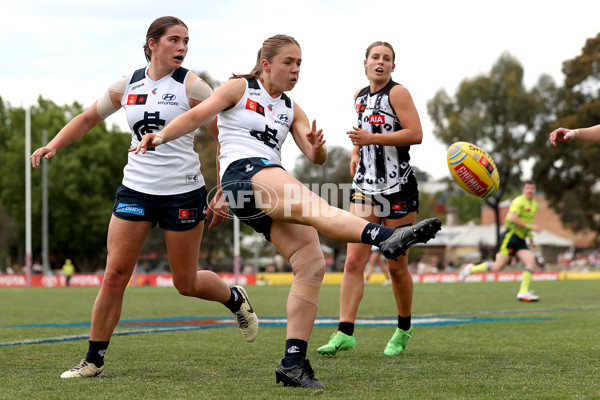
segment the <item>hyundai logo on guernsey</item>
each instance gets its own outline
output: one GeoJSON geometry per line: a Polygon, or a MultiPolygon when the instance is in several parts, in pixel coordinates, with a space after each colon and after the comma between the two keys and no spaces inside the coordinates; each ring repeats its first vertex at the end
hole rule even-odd
{"type": "Polygon", "coordinates": [[[119,203],[115,211],[118,213],[121,213],[135,215],[145,215],[145,208],[142,206],[131,204],[119,203]]]}
{"type": "Polygon", "coordinates": [[[289,128],[289,122],[288,124],[289,118],[290,117],[286,114],[279,114],[275,120],[273,121],[277,124],[283,125],[289,128]]]}
{"type": "Polygon", "coordinates": [[[173,105],[177,106],[180,104],[176,101],[176,97],[175,95],[170,93],[167,93],[163,95],[162,98],[163,101],[159,101],[158,104],[161,105],[173,105]]]}

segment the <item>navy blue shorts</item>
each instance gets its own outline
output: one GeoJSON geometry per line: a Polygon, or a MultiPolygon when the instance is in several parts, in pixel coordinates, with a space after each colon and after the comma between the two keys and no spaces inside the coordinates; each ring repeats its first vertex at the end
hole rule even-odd
{"type": "Polygon", "coordinates": [[[256,206],[251,179],[257,172],[266,167],[277,167],[284,168],[280,165],[259,157],[239,159],[229,165],[221,180],[221,184],[222,190],[230,210],[235,215],[243,222],[251,227],[257,232],[262,233],[267,240],[270,241],[270,231],[273,220],[256,206]]]}
{"type": "Polygon", "coordinates": [[[154,195],[142,193],[121,185],[117,190],[113,210],[113,215],[121,219],[132,221],[151,221],[153,227],[158,224],[162,229],[172,231],[184,231],[192,229],[205,219],[205,211],[207,207],[207,192],[205,186],[187,193],[172,195],[154,195]]]}
{"type": "Polygon", "coordinates": [[[372,205],[375,209],[375,216],[388,219],[399,219],[404,217],[411,212],[418,212],[419,206],[419,195],[418,191],[402,192],[398,192],[390,194],[378,194],[374,195],[366,194],[358,190],[352,189],[350,193],[352,203],[372,205]]]}

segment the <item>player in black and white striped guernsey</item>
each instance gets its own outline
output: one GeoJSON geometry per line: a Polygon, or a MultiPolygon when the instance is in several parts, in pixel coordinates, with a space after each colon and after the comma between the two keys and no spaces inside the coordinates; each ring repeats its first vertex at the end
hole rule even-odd
{"type": "MultiPolygon", "coordinates": [[[[385,42],[374,42],[367,48],[364,65],[369,85],[355,93],[355,107],[358,118],[357,126],[347,133],[354,146],[351,164],[351,173],[354,177],[350,211],[372,223],[378,223],[390,227],[412,225],[416,223],[419,201],[417,181],[410,163],[409,151],[411,146],[422,142],[422,130],[418,113],[408,90],[392,80],[391,75],[395,68],[395,53],[391,45],[385,42]]],[[[340,315],[337,333],[333,333],[328,343],[318,348],[318,353],[324,355],[335,355],[338,351],[355,349],[354,324],[364,289],[364,271],[370,255],[370,246],[359,243],[348,243],[346,260],[340,293],[340,315]]],[[[411,322],[413,282],[408,267],[408,255],[402,255],[396,260],[387,260],[398,317],[397,329],[384,350],[385,355],[397,355],[402,353],[413,330],[411,322]]]]}
{"type": "MultiPolygon", "coordinates": [[[[61,378],[98,377],[104,373],[104,356],[111,337],[120,317],[124,292],[130,280],[143,244],[151,228],[158,224],[164,231],[174,285],[181,294],[222,303],[233,312],[245,341],[254,341],[258,330],[258,320],[249,302],[244,288],[240,286],[231,287],[212,271],[198,271],[198,256],[204,225],[207,196],[198,156],[193,149],[194,132],[191,128],[182,137],[146,154],[136,154],[130,151],[122,183],[117,192],[107,238],[107,261],[104,279],[93,308],[88,353],[80,364],[62,374],[61,378]]],[[[181,67],[188,50],[188,28],[179,18],[162,17],[155,20],[148,29],[144,51],[149,65],[113,83],[94,105],[68,123],[48,145],[37,150],[31,156],[32,166],[37,168],[41,157],[50,158],[61,148],[75,141],[120,108],[124,108],[132,134],[131,146],[135,147],[146,134],[160,131],[174,118],[204,101],[211,95],[212,89],[194,74],[181,67]]]]}
{"type": "MultiPolygon", "coordinates": [[[[412,168],[409,163],[410,159],[409,151],[411,145],[386,145],[373,143],[368,145],[359,146],[360,157],[358,165],[353,181],[353,188],[367,195],[390,194],[402,191],[407,192],[414,192],[418,190],[416,181],[412,168]]],[[[371,94],[370,86],[362,89],[355,100],[355,106],[358,116],[357,128],[373,134],[387,134],[400,131],[403,127],[390,102],[390,92],[398,83],[390,80],[385,86],[371,94]]]]}

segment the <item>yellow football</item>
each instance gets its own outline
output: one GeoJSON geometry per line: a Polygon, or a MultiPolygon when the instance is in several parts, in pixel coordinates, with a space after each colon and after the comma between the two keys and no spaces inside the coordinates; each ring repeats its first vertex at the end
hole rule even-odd
{"type": "Polygon", "coordinates": [[[488,153],[476,145],[466,142],[455,142],[448,148],[447,157],[447,162],[451,174],[462,189],[472,195],[483,198],[487,198],[494,195],[497,191],[499,186],[499,174],[495,163],[488,153]]]}

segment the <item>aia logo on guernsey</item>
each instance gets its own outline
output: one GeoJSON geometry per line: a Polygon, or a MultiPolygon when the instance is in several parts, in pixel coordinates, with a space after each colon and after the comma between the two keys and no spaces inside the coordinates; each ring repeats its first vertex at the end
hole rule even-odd
{"type": "Polygon", "coordinates": [[[147,96],[147,94],[141,94],[137,95],[133,94],[129,94],[128,97],[127,101],[127,105],[142,105],[146,104],[147,96]]]}
{"type": "Polygon", "coordinates": [[[382,115],[370,115],[369,118],[369,123],[373,125],[381,125],[385,123],[385,117],[382,115]]]}
{"type": "Polygon", "coordinates": [[[195,219],[197,215],[197,208],[195,209],[179,209],[179,219],[195,219]]]}
{"type": "Polygon", "coordinates": [[[256,112],[263,116],[265,116],[265,114],[264,107],[257,102],[250,99],[247,99],[246,107],[245,108],[252,111],[256,112]]]}
{"type": "Polygon", "coordinates": [[[405,203],[396,203],[398,204],[393,204],[392,207],[393,210],[400,210],[407,209],[407,204],[405,203]]]}
{"type": "Polygon", "coordinates": [[[458,176],[461,180],[471,191],[479,196],[481,196],[488,191],[488,187],[485,183],[480,180],[478,176],[474,173],[466,166],[462,162],[454,168],[458,176]]]}

